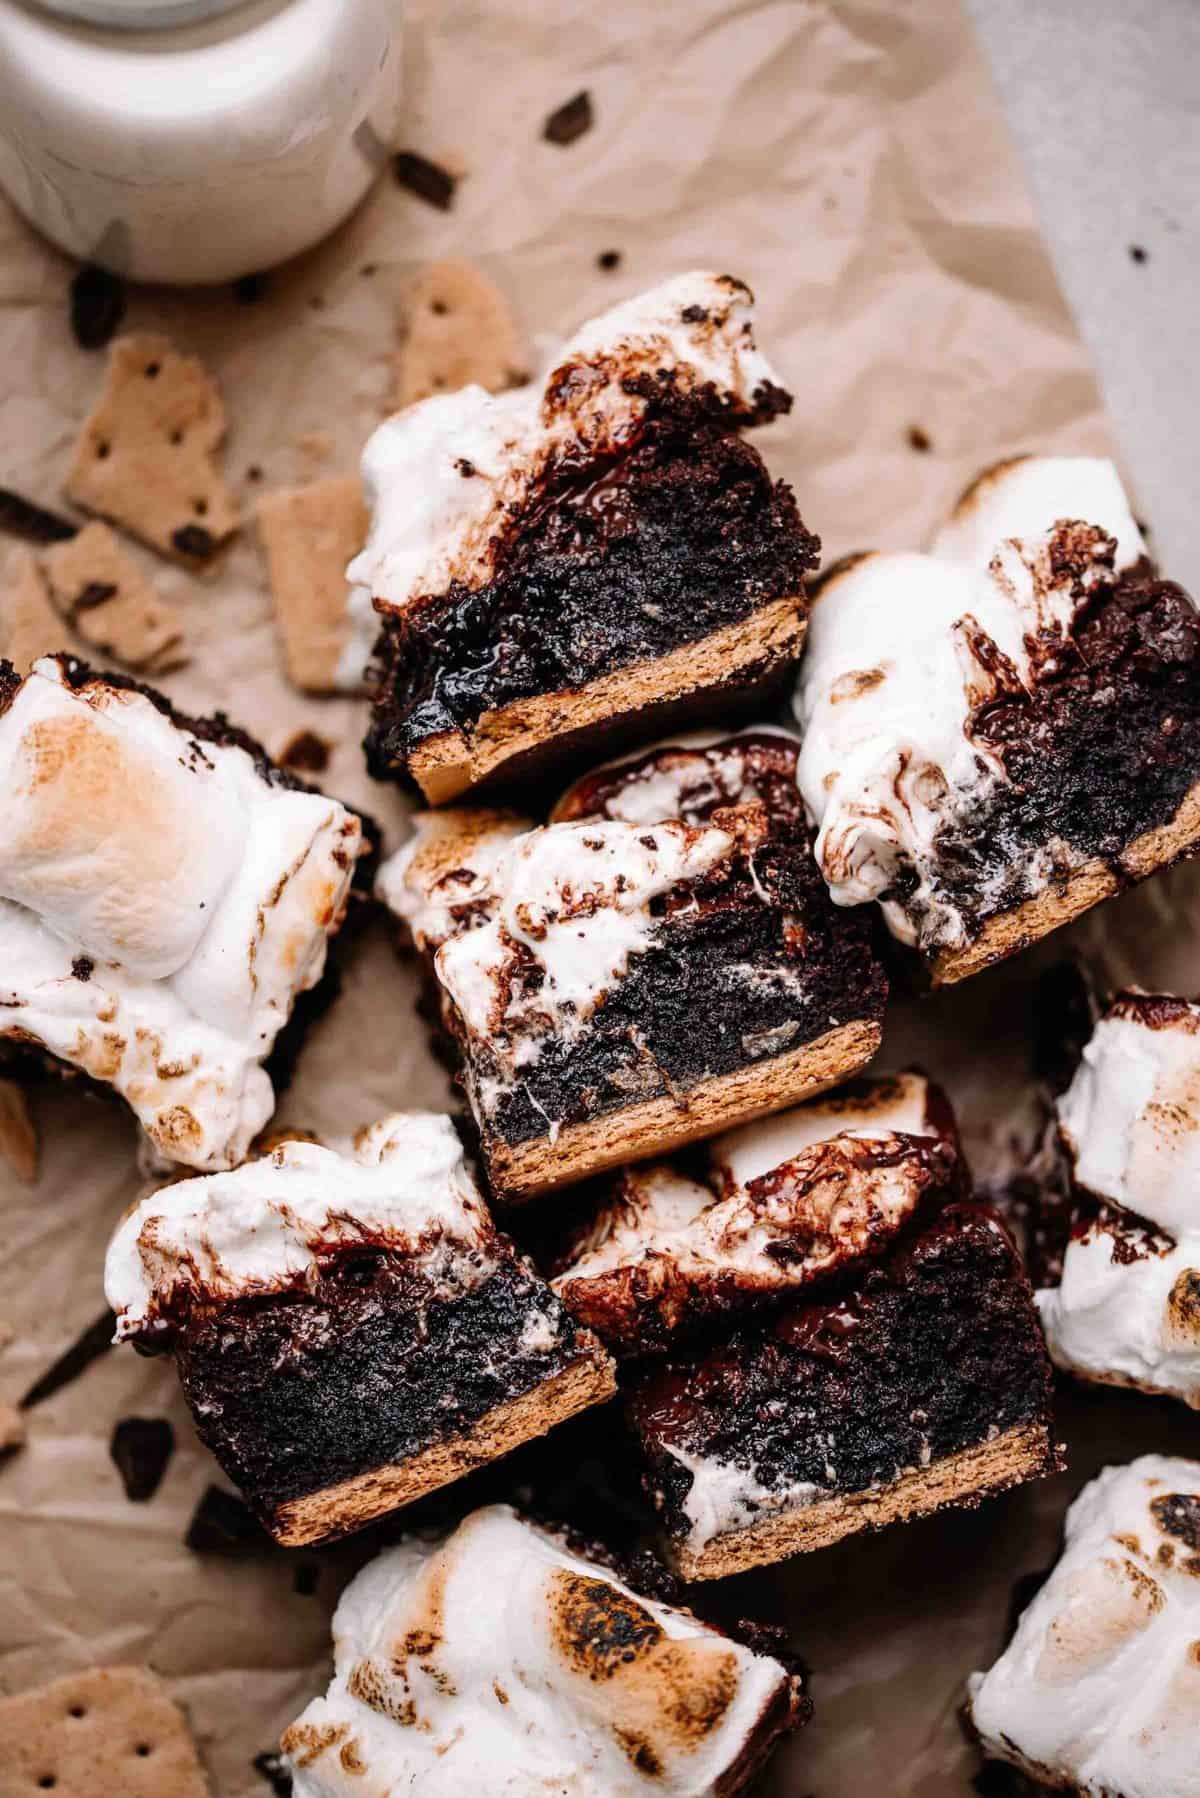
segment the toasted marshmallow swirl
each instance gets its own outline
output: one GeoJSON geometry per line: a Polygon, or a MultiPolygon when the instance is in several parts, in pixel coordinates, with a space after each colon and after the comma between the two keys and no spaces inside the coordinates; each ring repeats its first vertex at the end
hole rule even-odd
{"type": "MultiPolygon", "coordinates": [[[[975,712],[1003,692],[1029,690],[1070,640],[1077,613],[1096,589],[1146,553],[1113,465],[1094,459],[1031,458],[994,469],[970,490],[927,554],[872,554],[853,561],[827,579],[813,605],[794,706],[804,735],[797,778],[817,832],[816,855],[835,902],[846,906],[878,900],[893,935],[926,951],[960,946],[969,935],[963,913],[939,882],[939,841],[947,831],[972,829],[971,816],[1007,782],[1002,760],[972,729],[975,712]]],[[[1003,870],[1004,887],[1031,897],[1072,866],[1071,847],[1055,839],[1003,870]]]]}
{"type": "Polygon", "coordinates": [[[1130,992],[1121,994],[1097,1024],[1069,1088],[1057,1103],[1060,1131],[1071,1160],[1076,1189],[1105,1207],[1092,1221],[1081,1220],[1065,1251],[1061,1284],[1036,1294],[1052,1358],[1061,1366],[1089,1378],[1175,1395],[1200,1409],[1200,1006],[1176,999],[1130,992]]]}
{"type": "Polygon", "coordinates": [[[424,596],[440,594],[454,581],[473,588],[491,577],[494,546],[504,523],[519,512],[551,464],[562,457],[593,457],[618,449],[634,435],[648,404],[638,382],[668,378],[680,394],[711,390],[731,417],[750,422],[775,382],[772,370],[755,347],[752,331],[753,296],[743,284],[728,277],[693,271],[591,320],[560,350],[544,380],[496,396],[475,385],[413,405],[381,425],[366,445],[361,469],[374,514],[368,543],[347,569],[355,633],[343,656],[339,678],[357,683],[374,637],[372,599],[378,611],[401,610],[424,596]]]}
{"type": "Polygon", "coordinates": [[[268,1156],[232,1171],[180,1182],[146,1196],[123,1220],[110,1244],[105,1265],[105,1294],[117,1318],[117,1339],[131,1337],[198,1304],[212,1305],[302,1286],[322,1259],[356,1247],[410,1257],[428,1280],[459,1292],[479,1283],[497,1264],[497,1236],[450,1119],[430,1113],[393,1114],[363,1132],[345,1154],[305,1141],[284,1141],[268,1156]]]}
{"type": "Polygon", "coordinates": [[[609,1571],[574,1554],[556,1537],[519,1519],[507,1506],[477,1510],[440,1546],[409,1540],[377,1557],[347,1587],[333,1619],[335,1674],[327,1695],[312,1702],[282,1738],[298,1798],[360,1798],[361,1794],[421,1793],[421,1798],[532,1798],[553,1792],[559,1798],[696,1797],[741,1789],[744,1757],[754,1757],[788,1720],[799,1695],[782,1665],[708,1628],[688,1613],[637,1596],[609,1571]]]}
{"type": "Polygon", "coordinates": [[[1197,1753],[1197,1719],[1200,1709],[1200,1463],[1149,1454],[1126,1466],[1109,1467],[1084,1489],[1067,1514],[1064,1551],[1052,1574],[1022,1616],[1010,1645],[988,1673],[972,1675],[969,1685],[972,1716],[986,1753],[1019,1767],[1041,1785],[1101,1798],[1200,1798],[1200,1757],[1197,1753]]]}
{"type": "Polygon", "coordinates": [[[39,660],[0,717],[0,1034],[30,1041],[120,1092],[162,1155],[201,1170],[234,1165],[271,1114],[275,1097],[262,1065],[298,994],[315,984],[323,970],[329,937],[339,925],[362,840],[359,820],[334,800],[274,783],[238,743],[200,741],[146,696],[91,676],[74,686],[57,658],[39,660]]]}

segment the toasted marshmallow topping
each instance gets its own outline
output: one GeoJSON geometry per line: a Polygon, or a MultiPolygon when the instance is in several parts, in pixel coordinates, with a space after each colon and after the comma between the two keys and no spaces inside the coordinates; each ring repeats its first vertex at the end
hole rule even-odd
{"type": "Polygon", "coordinates": [[[948,1142],[944,1129],[931,1123],[929,1083],[917,1074],[876,1081],[838,1099],[804,1106],[719,1139],[708,1147],[707,1183],[685,1177],[666,1164],[632,1168],[623,1172],[553,1285],[566,1305],[605,1338],[636,1348],[647,1341],[649,1320],[667,1332],[694,1314],[777,1292],[795,1291],[883,1250],[933,1186],[946,1183],[953,1171],[953,1154],[929,1139],[948,1142]]]}
{"type": "Polygon", "coordinates": [[[1108,1468],[1084,1489],[1067,1514],[1064,1552],[1046,1583],[1023,1614],[1008,1649],[986,1674],[973,1674],[969,1687],[972,1716],[987,1754],[1016,1765],[1040,1783],[1102,1798],[1200,1798],[1200,1758],[1195,1749],[1200,1704],[1200,1463],[1149,1454],[1126,1466],[1108,1468]]]}
{"type": "Polygon", "coordinates": [[[345,1154],[304,1140],[284,1141],[263,1159],[247,1163],[235,1171],[183,1181],[148,1195],[125,1217],[110,1243],[105,1266],[105,1294],[117,1317],[117,1339],[135,1336],[158,1318],[198,1303],[209,1305],[300,1286],[323,1259],[347,1249],[385,1250],[420,1261],[422,1273],[436,1284],[462,1291],[480,1282],[496,1265],[497,1237],[450,1119],[430,1113],[395,1113],[363,1132],[345,1154]]]}
{"type": "Polygon", "coordinates": [[[667,819],[696,822],[708,817],[716,807],[741,804],[760,798],[745,752],[755,739],[768,738],[788,748],[798,748],[798,737],[774,724],[752,726],[735,733],[699,730],[661,741],[632,759],[627,756],[611,759],[574,783],[555,805],[550,821],[578,821],[590,817],[604,817],[643,826],[667,819]]]}
{"type": "Polygon", "coordinates": [[[1060,1284],[1036,1295],[1050,1351],[1057,1364],[1085,1377],[1175,1395],[1200,1408],[1200,1006],[1161,996],[1130,993],[1121,994],[1098,1022],[1070,1085],[1057,1103],[1059,1125],[1077,1189],[1103,1202],[1108,1211],[1068,1241],[1060,1284]]]}
{"type": "MultiPolygon", "coordinates": [[[[961,945],[967,938],[966,919],[937,883],[940,834],[958,823],[970,830],[970,813],[1007,783],[1002,761],[970,728],[977,709],[1003,693],[1029,691],[1071,635],[1078,611],[1094,590],[1146,553],[1115,471],[1107,461],[1032,457],[994,470],[966,495],[928,554],[874,554],[852,562],[825,582],[812,609],[794,707],[804,733],[797,778],[817,836],[816,855],[835,902],[848,906],[878,899],[892,934],[927,951],[961,945]]],[[[1005,871],[1006,892],[1016,876],[1029,897],[1073,864],[1069,846],[1055,839],[1005,871]]]]}
{"type": "Polygon", "coordinates": [[[237,744],[199,742],[144,695],[93,679],[73,688],[57,659],[40,660],[0,718],[0,1031],[33,1039],[48,1052],[117,1088],[163,1155],[192,1167],[213,1169],[235,1164],[273,1109],[273,1090],[261,1067],[298,994],[318,981],[362,845],[360,821],[336,801],[271,783],[237,744]]]}
{"type": "Polygon", "coordinates": [[[697,272],[678,277],[590,322],[563,348],[543,381],[496,396],[475,385],[417,403],[380,426],[366,445],[361,468],[374,516],[367,545],[346,572],[355,587],[351,616],[362,623],[374,598],[377,610],[402,609],[423,596],[441,594],[452,581],[474,588],[491,578],[502,528],[516,518],[554,462],[609,453],[637,434],[648,400],[628,387],[639,378],[668,377],[682,394],[712,388],[718,402],[735,419],[751,423],[763,397],[775,384],[771,369],[753,345],[752,296],[748,288],[726,276],[697,272]]]}
{"type": "Polygon", "coordinates": [[[327,1695],[312,1702],[283,1738],[297,1798],[359,1798],[360,1794],[420,1793],[423,1798],[462,1798],[465,1793],[521,1798],[550,1793],[566,1798],[639,1798],[640,1794],[690,1798],[734,1789],[723,1782],[747,1751],[755,1752],[786,1722],[799,1694],[784,1667],[703,1625],[689,1613],[637,1596],[608,1570],[571,1552],[558,1538],[521,1520],[505,1505],[475,1512],[440,1546],[409,1540],[377,1557],[346,1588],[334,1618],[335,1674],[327,1695]]]}

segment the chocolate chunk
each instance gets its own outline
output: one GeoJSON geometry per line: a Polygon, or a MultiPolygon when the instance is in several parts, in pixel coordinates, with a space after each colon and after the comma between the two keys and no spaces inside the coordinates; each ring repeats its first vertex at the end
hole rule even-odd
{"type": "Polygon", "coordinates": [[[198,1554],[211,1553],[239,1559],[274,1547],[272,1540],[238,1495],[210,1484],[205,1491],[195,1509],[185,1537],[185,1545],[198,1554]]]}
{"type": "Polygon", "coordinates": [[[72,279],[70,293],[70,314],[72,331],[78,344],[85,349],[98,349],[107,345],[119,327],[125,313],[126,301],[125,285],[119,277],[95,265],[84,265],[72,279]]]}
{"type": "Polygon", "coordinates": [[[247,305],[256,303],[262,299],[268,290],[268,277],[262,273],[252,273],[243,276],[234,281],[232,285],[233,297],[238,304],[247,305]]]}
{"type": "Polygon", "coordinates": [[[270,1786],[277,1798],[290,1798],[293,1788],[292,1778],[279,1752],[269,1751],[257,1755],[252,1764],[254,1769],[270,1786]]]}
{"type": "Polygon", "coordinates": [[[130,1417],[119,1420],[114,1429],[110,1444],[110,1455],[121,1477],[128,1499],[138,1503],[148,1501],[158,1489],[174,1451],[175,1441],[173,1428],[169,1420],[130,1417]]]}
{"type": "Polygon", "coordinates": [[[181,555],[200,560],[206,559],[212,556],[217,546],[216,541],[211,532],[202,526],[189,523],[172,532],[171,543],[181,555]]]}
{"type": "Polygon", "coordinates": [[[908,443],[913,450],[919,453],[928,453],[932,447],[932,441],[924,429],[917,425],[911,425],[908,429],[907,435],[908,443]]]}
{"type": "Polygon", "coordinates": [[[279,759],[282,765],[292,769],[317,773],[324,771],[328,767],[330,746],[312,730],[306,728],[297,732],[284,749],[279,759]]]}
{"type": "Polygon", "coordinates": [[[112,1347],[116,1320],[112,1310],[107,1310],[84,1331],[75,1342],[29,1389],[20,1401],[21,1410],[32,1409],[72,1382],[112,1347]]]}
{"type": "Polygon", "coordinates": [[[592,126],[594,119],[590,94],[588,90],[582,90],[548,116],[543,127],[543,136],[545,140],[560,146],[567,146],[585,134],[592,126]]]}
{"type": "Polygon", "coordinates": [[[316,1593],[319,1575],[319,1567],[315,1562],[301,1561],[295,1566],[293,1577],[293,1589],[297,1595],[308,1597],[316,1593]]]}
{"type": "Polygon", "coordinates": [[[79,527],[72,522],[37,505],[11,490],[0,489],[0,531],[35,544],[47,544],[64,541],[78,534],[79,527]]]}
{"type": "Polygon", "coordinates": [[[608,250],[599,254],[596,260],[598,268],[606,272],[611,272],[619,267],[622,259],[621,251],[615,250],[608,250]]]}
{"type": "Polygon", "coordinates": [[[398,184],[436,208],[446,211],[451,209],[458,179],[445,168],[414,152],[401,150],[394,155],[392,161],[393,173],[398,184]]]}
{"type": "Polygon", "coordinates": [[[89,981],[94,970],[94,961],[89,957],[81,955],[72,960],[72,973],[73,977],[83,982],[89,981]]]}

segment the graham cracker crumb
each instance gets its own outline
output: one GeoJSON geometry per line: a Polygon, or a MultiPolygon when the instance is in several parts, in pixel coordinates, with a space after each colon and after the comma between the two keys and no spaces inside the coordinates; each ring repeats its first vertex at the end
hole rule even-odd
{"type": "Polygon", "coordinates": [[[22,548],[13,552],[6,562],[0,605],[0,655],[12,662],[18,673],[24,675],[39,657],[69,647],[69,634],[51,601],[49,589],[32,551],[22,548]]]}
{"type": "Polygon", "coordinates": [[[57,1798],[207,1798],[209,1790],[187,1723],[164,1683],[145,1667],[114,1667],[89,1669],[0,1702],[0,1767],[5,1777],[4,1793],[22,1794],[52,1789],[57,1798]]]}
{"type": "Polygon", "coordinates": [[[150,581],[107,525],[97,521],[88,525],[76,537],[45,552],[44,566],[56,604],[86,644],[134,669],[160,673],[183,664],[188,658],[183,622],[177,609],[159,597],[150,581]]]}
{"type": "Polygon", "coordinates": [[[412,283],[406,296],[401,321],[401,345],[397,353],[394,399],[398,409],[441,392],[450,392],[473,383],[497,393],[528,379],[526,353],[508,301],[487,275],[466,261],[451,259],[428,265],[412,283]]]}
{"type": "Polygon", "coordinates": [[[329,477],[309,485],[279,490],[263,496],[257,503],[257,514],[288,676],[302,690],[319,693],[335,690],[339,660],[348,637],[346,565],[364,543],[370,519],[357,475],[329,477]]]}

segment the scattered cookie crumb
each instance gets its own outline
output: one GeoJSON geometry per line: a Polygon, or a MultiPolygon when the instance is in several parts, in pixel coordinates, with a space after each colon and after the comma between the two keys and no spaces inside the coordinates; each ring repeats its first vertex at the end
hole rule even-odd
{"type": "Polygon", "coordinates": [[[371,278],[378,272],[378,266],[376,263],[372,262],[361,265],[359,272],[360,276],[364,278],[371,278]]]}
{"type": "Polygon", "coordinates": [[[141,333],[116,339],[111,347],[106,389],[81,430],[66,484],[67,495],[84,508],[116,522],[162,552],[188,564],[206,561],[238,526],[237,504],[216,467],[215,456],[226,430],[225,413],[217,387],[198,359],[182,355],[163,337],[141,333]]]}
{"type": "Polygon", "coordinates": [[[117,276],[95,265],[84,265],[75,275],[70,286],[70,318],[73,335],[80,347],[90,350],[106,347],[120,327],[126,309],[126,291],[124,282],[117,276]]]}
{"type": "Polygon", "coordinates": [[[87,645],[135,670],[161,673],[184,664],[188,658],[183,621],[177,609],[159,597],[150,581],[107,525],[97,521],[86,526],[76,537],[47,551],[43,562],[56,605],[87,645]]]}
{"type": "Polygon", "coordinates": [[[301,730],[290,740],[279,757],[281,765],[293,771],[317,773],[323,772],[328,766],[330,754],[330,745],[312,730],[306,728],[301,730]]]}
{"type": "Polygon", "coordinates": [[[923,428],[917,425],[910,425],[907,434],[907,439],[910,447],[915,451],[921,453],[928,453],[932,447],[932,441],[923,428]]]}
{"type": "Polygon", "coordinates": [[[110,1455],[121,1478],[127,1498],[132,1502],[146,1503],[158,1489],[175,1449],[174,1430],[169,1420],[129,1417],[117,1421],[110,1443],[110,1455]]]}
{"type": "Polygon", "coordinates": [[[458,178],[444,167],[414,152],[401,150],[392,157],[393,172],[397,183],[419,198],[440,210],[449,211],[453,204],[458,178]]]}
{"type": "Polygon", "coordinates": [[[0,1460],[5,1459],[23,1446],[26,1438],[26,1428],[23,1416],[17,1408],[9,1403],[0,1401],[0,1460]]]}
{"type": "Polygon", "coordinates": [[[37,545],[43,545],[67,540],[77,534],[80,526],[10,490],[0,488],[0,532],[37,545]]]}
{"type": "Polygon", "coordinates": [[[185,1545],[195,1553],[211,1553],[236,1558],[276,1549],[276,1545],[268,1533],[258,1522],[239,1496],[211,1484],[203,1494],[194,1512],[185,1537],[185,1545]]]}
{"type": "Polygon", "coordinates": [[[269,286],[269,278],[263,273],[251,273],[238,278],[232,284],[232,296],[238,304],[247,305],[258,303],[267,293],[269,286]]]}
{"type": "Polygon", "coordinates": [[[545,140],[559,146],[566,146],[575,142],[593,126],[594,118],[590,92],[582,90],[546,117],[542,135],[545,140]]]}
{"type": "Polygon", "coordinates": [[[1139,264],[1143,264],[1148,261],[1148,252],[1145,247],[1139,244],[1133,244],[1129,246],[1129,255],[1132,261],[1139,264]]]}
{"type": "Polygon", "coordinates": [[[21,547],[8,558],[0,586],[0,656],[10,661],[23,676],[41,655],[56,652],[68,646],[68,634],[51,600],[49,587],[32,551],[21,547]]]}
{"type": "Polygon", "coordinates": [[[312,484],[264,494],[256,508],[288,676],[301,690],[320,693],[337,690],[338,663],[348,640],[346,565],[365,542],[369,519],[358,476],[332,476],[312,484]]]}
{"type": "Polygon", "coordinates": [[[528,378],[520,333],[504,295],[490,278],[469,262],[453,259],[430,264],[416,277],[406,293],[401,318],[401,343],[397,354],[394,402],[399,409],[437,393],[452,391],[474,382],[494,393],[519,384],[528,378]]]}
{"type": "Polygon", "coordinates": [[[164,1682],[145,1667],[92,1668],[0,1702],[0,1761],[6,1795],[54,1790],[55,1798],[209,1798],[209,1790],[187,1722],[164,1682]]]}
{"type": "Polygon", "coordinates": [[[38,1142],[36,1127],[24,1088],[10,1080],[0,1080],[0,1152],[18,1177],[25,1183],[34,1183],[37,1174],[38,1142]]]}
{"type": "Polygon", "coordinates": [[[596,259],[598,268],[605,272],[612,272],[620,266],[622,259],[622,253],[617,250],[607,250],[600,253],[596,259]]]}
{"type": "Polygon", "coordinates": [[[250,464],[246,471],[246,477],[247,481],[254,483],[260,482],[263,478],[263,470],[261,466],[257,464],[250,464]]]}

